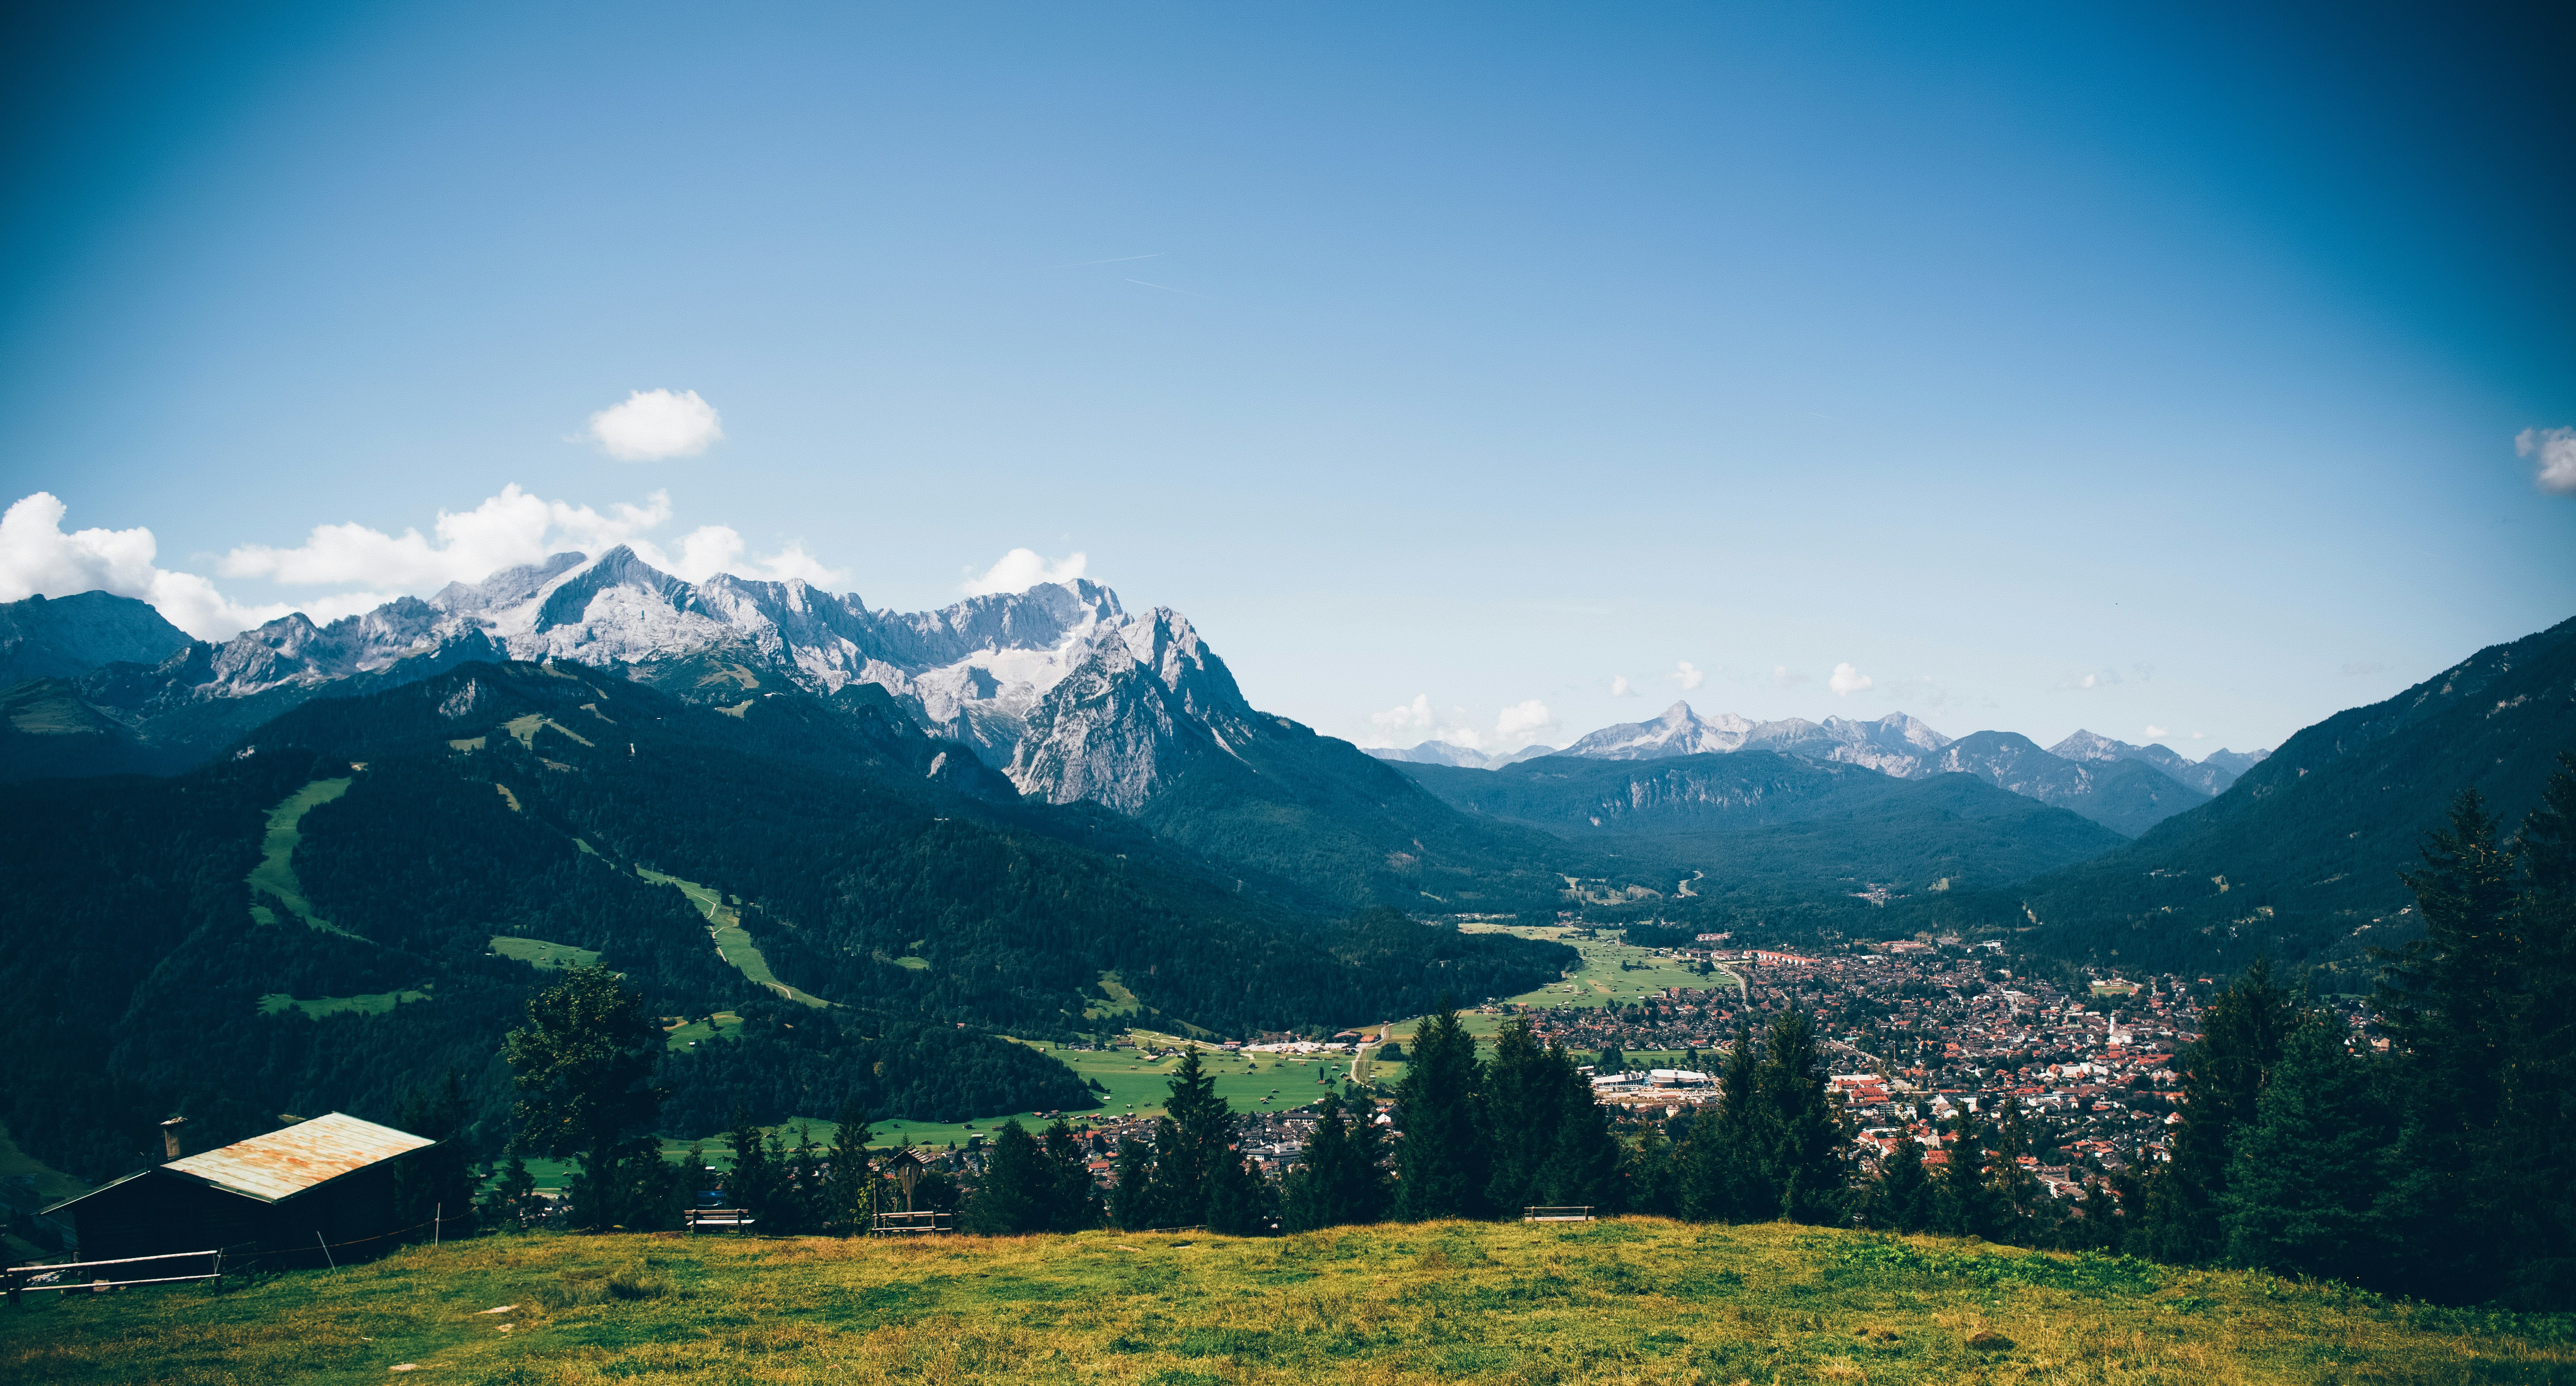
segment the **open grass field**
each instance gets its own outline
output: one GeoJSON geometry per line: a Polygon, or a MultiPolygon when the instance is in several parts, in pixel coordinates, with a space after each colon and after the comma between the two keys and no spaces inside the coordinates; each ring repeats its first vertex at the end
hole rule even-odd
{"type": "Polygon", "coordinates": [[[2433,1310],[2275,1278],[1772,1225],[1730,1228],[1627,1220],[1546,1227],[1449,1223],[1346,1229],[1278,1239],[1117,1235],[907,1241],[580,1236],[498,1237],[402,1252],[370,1265],[229,1283],[57,1297],[0,1318],[0,1380],[55,1383],[376,1383],[404,1380],[594,1386],[598,1383],[1100,1383],[1117,1386],[1259,1386],[1263,1383],[2029,1383],[2033,1386],[2250,1386],[2576,1382],[2571,1321],[2433,1310]]]}
{"type": "MultiPolygon", "coordinates": [[[[281,901],[298,920],[310,927],[351,937],[358,937],[315,914],[301,892],[300,880],[292,867],[292,856],[300,841],[300,822],[304,815],[318,805],[340,797],[350,786],[351,780],[346,777],[313,781],[271,809],[263,841],[263,856],[245,879],[256,897],[262,892],[281,901]]],[[[265,924],[276,924],[274,913],[264,905],[254,903],[251,912],[265,924]]]]}
{"type": "Polygon", "coordinates": [[[283,993],[266,994],[260,998],[259,1007],[261,1015],[276,1015],[295,1008],[316,1020],[343,1013],[374,1015],[383,1014],[404,1003],[428,1001],[432,998],[426,990],[405,990],[396,992],[355,995],[347,997],[299,998],[283,993]]]}
{"type": "Polygon", "coordinates": [[[778,980],[747,932],[740,927],[738,913],[724,901],[723,893],[704,885],[659,872],[638,868],[638,876],[652,883],[676,886],[710,923],[714,941],[725,961],[751,980],[792,1000],[818,1009],[832,1003],[778,980]]]}
{"type": "Polygon", "coordinates": [[[719,1011],[709,1017],[692,1020],[666,1029],[668,1048],[678,1051],[715,1038],[730,1036],[739,1032],[744,1023],[739,1015],[731,1011],[719,1011]]]}
{"type": "Polygon", "coordinates": [[[497,955],[526,962],[542,971],[591,966],[597,962],[601,952],[533,938],[495,935],[490,938],[490,950],[497,955]]]}

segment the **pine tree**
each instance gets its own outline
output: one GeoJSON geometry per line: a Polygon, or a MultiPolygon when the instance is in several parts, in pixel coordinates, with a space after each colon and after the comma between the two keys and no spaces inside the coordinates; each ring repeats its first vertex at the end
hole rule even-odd
{"type": "Polygon", "coordinates": [[[734,1156],[725,1183],[727,1202],[756,1220],[766,1221],[772,1205],[776,1174],[770,1162],[764,1132],[752,1119],[747,1109],[737,1104],[733,1125],[728,1138],[734,1156]]]}
{"type": "Polygon", "coordinates": [[[2522,980],[2532,1004],[2524,1031],[2526,1065],[2518,1105],[2529,1138],[2524,1169],[2527,1192],[2515,1232],[2515,1264],[2502,1298],[2519,1309],[2564,1311],[2576,1307],[2576,754],[2561,753],[2540,805],[2527,818],[2516,842],[2525,875],[2519,906],[2527,959],[2522,980]]]}
{"type": "Polygon", "coordinates": [[[874,1173],[868,1147],[872,1133],[857,1102],[845,1100],[838,1113],[836,1130],[822,1192],[822,1222],[830,1228],[846,1230],[867,1228],[871,1220],[874,1173]]]}
{"type": "Polygon", "coordinates": [[[1621,1171],[1622,1188],[1619,1203],[1628,1212],[1647,1216],[1678,1217],[1681,1213],[1676,1147],[1665,1135],[1659,1122],[1647,1121],[1626,1150],[1621,1171]]]}
{"type": "Polygon", "coordinates": [[[1934,1193],[1923,1159],[1923,1148],[1910,1134],[1901,1132],[1896,1150],[1883,1161],[1869,1201],[1871,1226],[1909,1234],[1923,1231],[1934,1222],[1935,1204],[1934,1193]]]}
{"type": "Polygon", "coordinates": [[[1767,1220],[1778,1215],[1778,1201],[1766,1178],[1758,1124],[1759,1066],[1749,1022],[1739,1022],[1738,1035],[1718,1078],[1719,1102],[1714,1111],[1703,1109],[1694,1119],[1678,1157],[1683,1216],[1695,1221],[1767,1220]]]}
{"type": "Polygon", "coordinates": [[[1544,1047],[1536,1037],[1526,1016],[1503,1029],[1483,1075],[1481,1124],[1491,1168],[1485,1192],[1486,1206],[1511,1212],[1545,1200],[1540,1192],[1542,1171],[1555,1152],[1564,1094],[1544,1047]]]}
{"type": "MultiPolygon", "coordinates": [[[[1211,1202],[1223,1182],[1227,1198],[1240,1200],[1241,1163],[1232,1148],[1237,1121],[1227,1101],[1215,1094],[1213,1077],[1206,1074],[1197,1049],[1188,1051],[1170,1080],[1165,1115],[1157,1121],[1152,1169],[1146,1200],[1158,1225],[1209,1225],[1211,1202]]],[[[1238,1203],[1227,1204],[1229,1217],[1238,1203]]]]}
{"type": "Polygon", "coordinates": [[[2182,1055],[2181,1123],[2173,1128],[2169,1160],[2158,1169],[2148,1190],[2145,1236],[2150,1253],[2158,1259],[2183,1265],[2209,1260],[2224,1251],[2224,1232],[2220,1219],[2235,1133],[2253,1120],[2262,1088],[2280,1059],[2295,1014],[2288,994],[2272,982],[2268,961],[2259,959],[2202,1013],[2203,1034],[2182,1055]]]}
{"type": "Polygon", "coordinates": [[[1976,1110],[1963,1104],[1957,1118],[1947,1160],[1938,1181],[1938,1228],[1953,1236],[1991,1237],[1996,1229],[1994,1193],[1988,1174],[1985,1147],[1987,1133],[1976,1110]]]}
{"type": "Polygon", "coordinates": [[[1060,1117],[1050,1125],[1041,1144],[1050,1184],[1047,1206],[1046,1229],[1057,1232],[1077,1232],[1095,1227],[1100,1219],[1100,1201],[1093,1185],[1086,1155],[1069,1121],[1060,1117]]]}
{"type": "Polygon", "coordinates": [[[2258,1102],[2256,1117],[2237,1137],[2222,1209],[2229,1259],[2243,1266],[2368,1284],[2380,1277],[2391,1249],[2384,1215],[2398,1131],[2386,1086],[2371,1062],[2347,1053],[2344,1028],[2326,1013],[2314,1013],[2293,1032],[2282,1061],[2258,1102]]]}
{"type": "Polygon", "coordinates": [[[1475,1043],[1446,999],[1415,1033],[1412,1057],[1397,1094],[1397,1119],[1405,1137],[1396,1149],[1399,1169],[1397,1216],[1409,1221],[1482,1216],[1487,1208],[1490,1167],[1480,1120],[1482,1074],[1476,1058],[1475,1043]]]}
{"type": "Polygon", "coordinates": [[[1281,1184],[1281,1225],[1283,1231],[1296,1232],[1377,1221],[1383,1214],[1387,1203],[1384,1172],[1378,1167],[1369,1108],[1363,1099],[1355,1099],[1356,1120],[1346,1118],[1341,1098],[1329,1093],[1317,1103],[1317,1124],[1299,1160],[1281,1184]]]}
{"type": "Polygon", "coordinates": [[[968,1197],[962,1221],[966,1230],[982,1236],[1020,1235],[1045,1229],[1053,1181],[1038,1144],[1016,1119],[1004,1122],[987,1150],[984,1171],[968,1197]]]}
{"type": "Polygon", "coordinates": [[[1551,1044],[1545,1055],[1545,1080],[1558,1089],[1554,1141],[1539,1175],[1535,1201],[1556,1206],[1589,1206],[1601,1217],[1624,1211],[1623,1150],[1610,1128],[1607,1114],[1595,1100],[1589,1084],[1564,1048],[1551,1044]]]}
{"type": "Polygon", "coordinates": [[[1810,1013],[1791,1007],[1773,1019],[1756,1081],[1759,1102],[1756,1132],[1762,1157],[1764,1192],[1771,1196],[1771,1215],[1795,1222],[1821,1226],[1842,1220],[1848,1205],[1848,1178],[1843,1158],[1846,1134],[1839,1114],[1832,1107],[1815,1021],[1810,1013]]]}
{"type": "Polygon", "coordinates": [[[1129,1231],[1143,1230],[1157,1224],[1153,1196],[1154,1159],[1151,1147],[1129,1136],[1122,1136],[1116,1158],[1115,1179],[1108,1210],[1110,1221],[1118,1228],[1129,1231]]]}

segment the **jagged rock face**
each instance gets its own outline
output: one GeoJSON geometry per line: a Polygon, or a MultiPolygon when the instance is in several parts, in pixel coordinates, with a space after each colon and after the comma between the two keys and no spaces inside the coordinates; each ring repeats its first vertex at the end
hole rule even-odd
{"type": "Polygon", "coordinates": [[[1260,733],[1256,717],[1223,662],[1209,651],[1184,616],[1158,607],[1141,619],[1101,634],[1081,661],[1050,690],[1026,719],[1026,732],[1005,772],[1021,791],[1059,804],[1088,799],[1123,813],[1136,813],[1183,768],[1202,754],[1236,755],[1235,746],[1260,733]]]}
{"type": "MultiPolygon", "coordinates": [[[[1181,723],[1196,723],[1201,704],[1242,701],[1217,664],[1225,695],[1210,691],[1206,654],[1185,621],[1168,612],[1141,622],[1127,616],[1114,593],[1088,581],[1040,585],[1019,593],[979,596],[933,612],[873,612],[856,596],[826,593],[801,581],[767,582],[720,575],[694,585],[657,570],[623,545],[595,559],[571,552],[443,589],[426,600],[407,597],[321,627],[297,613],[219,643],[110,639],[114,632],[74,631],[117,660],[74,659],[85,696],[149,734],[153,721],[178,716],[200,742],[256,712],[261,720],[352,677],[407,682],[472,659],[571,660],[615,668],[687,696],[730,699],[756,687],[795,688],[827,696],[855,683],[882,686],[928,733],[965,741],[988,766],[1012,763],[1040,701],[1078,666],[1115,646],[1163,679],[1163,697],[1181,723]]],[[[95,625],[159,616],[142,602],[93,594],[48,605],[106,609],[95,625]]]]}
{"type": "Polygon", "coordinates": [[[1813,759],[1860,765],[1902,778],[1916,778],[1926,773],[1926,757],[1950,740],[1917,719],[1899,712],[1869,723],[1831,717],[1820,723],[1797,719],[1758,723],[1728,712],[1702,719],[1684,702],[1678,702],[1654,720],[1605,728],[1579,739],[1562,754],[1605,759],[1644,759],[1705,753],[1728,753],[1754,747],[1813,759]]]}
{"type": "Polygon", "coordinates": [[[1646,722],[1611,726],[1576,740],[1563,754],[1605,759],[1643,759],[1740,750],[1759,725],[1730,712],[1703,720],[1684,702],[1677,702],[1658,717],[1646,722]]]}

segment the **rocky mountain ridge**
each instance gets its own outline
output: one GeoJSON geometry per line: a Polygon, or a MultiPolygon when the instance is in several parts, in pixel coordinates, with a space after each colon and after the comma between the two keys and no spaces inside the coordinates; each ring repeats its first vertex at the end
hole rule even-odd
{"type": "Polygon", "coordinates": [[[2219,751],[2196,763],[2161,745],[2135,746],[2081,729],[2046,751],[2016,733],[1983,732],[1954,740],[1902,711],[1866,722],[1829,716],[1820,723],[1794,718],[1759,723],[1728,711],[1703,717],[1682,700],[1651,720],[1606,727],[1580,738],[1562,752],[1538,748],[1491,756],[1431,742],[1403,751],[1380,749],[1370,752],[1386,760],[1494,769],[1548,754],[1604,760],[1643,760],[1760,750],[1826,763],[1855,765],[1905,780],[1949,773],[1970,773],[1998,787],[2073,811],[2132,838],[2162,820],[2219,794],[2267,753],[2219,751]]]}

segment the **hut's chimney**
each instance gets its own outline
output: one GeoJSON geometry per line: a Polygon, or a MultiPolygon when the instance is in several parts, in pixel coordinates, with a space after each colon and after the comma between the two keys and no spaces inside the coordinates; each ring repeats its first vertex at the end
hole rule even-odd
{"type": "Polygon", "coordinates": [[[165,1145],[165,1152],[167,1161],[176,1161],[184,1156],[182,1129],[189,1119],[183,1116],[174,1116],[161,1124],[165,1145]]]}

